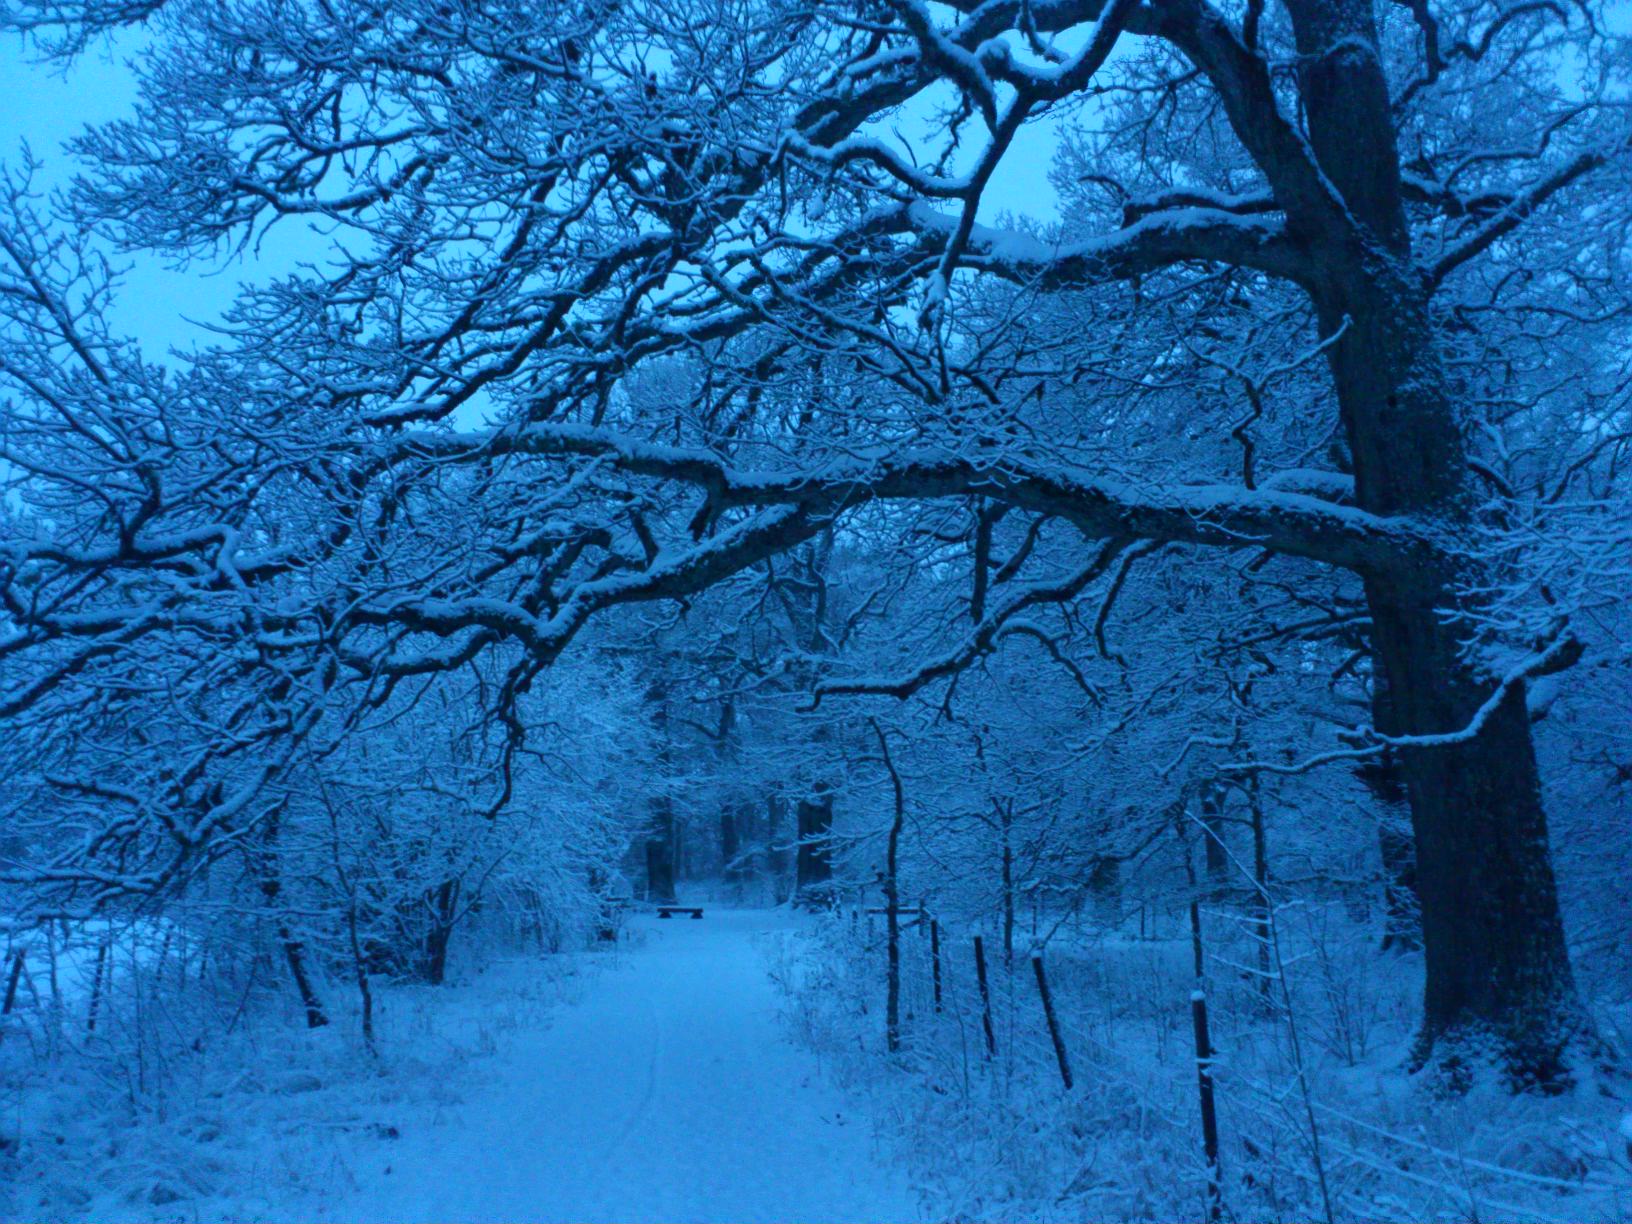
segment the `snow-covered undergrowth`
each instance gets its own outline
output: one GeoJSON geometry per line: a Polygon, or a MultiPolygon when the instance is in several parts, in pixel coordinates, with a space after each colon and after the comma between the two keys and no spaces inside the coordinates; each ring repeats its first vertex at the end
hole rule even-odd
{"type": "MultiPolygon", "coordinates": [[[[840,915],[809,932],[774,965],[795,1031],[898,1140],[898,1150],[941,1219],[1044,1221],[1206,1219],[1208,1207],[1191,1006],[1193,951],[1182,915],[1164,916],[1159,932],[1062,930],[1048,943],[1045,962],[1075,1085],[1064,1091],[1023,936],[1016,935],[1013,965],[1005,968],[1001,938],[985,932],[996,1056],[987,1057],[970,930],[954,924],[942,933],[942,1007],[935,1011],[929,940],[914,930],[902,934],[903,1048],[891,1057],[884,1043],[885,955],[883,929],[840,915]]],[[[1632,1219],[1632,1166],[1617,1124],[1625,1106],[1593,1084],[1562,1098],[1513,1097],[1492,1083],[1453,1097],[1437,1095],[1403,1071],[1421,994],[1420,960],[1378,954],[1373,933],[1346,920],[1339,906],[1284,909],[1276,918],[1288,992],[1272,977],[1266,999],[1256,972],[1257,948],[1222,915],[1208,915],[1208,995],[1221,1145],[1221,1215],[1228,1220],[1580,1221],[1632,1219]]]]}
{"type": "Polygon", "coordinates": [[[341,981],[324,982],[331,1023],[309,1031],[291,991],[251,964],[211,966],[159,930],[126,931],[112,941],[94,1031],[88,1027],[93,968],[81,954],[62,948],[53,990],[50,961],[31,956],[0,1043],[0,1217],[9,1220],[240,1221],[312,1218],[321,1204],[353,1189],[358,1170],[389,1163],[398,1140],[437,1121],[485,1083],[491,1058],[514,1033],[538,1029],[596,959],[494,945],[481,955],[468,947],[459,969],[442,988],[374,981],[374,1050],[362,1039],[359,1000],[341,981]],[[237,993],[224,989],[235,977],[243,980],[237,993]]]}

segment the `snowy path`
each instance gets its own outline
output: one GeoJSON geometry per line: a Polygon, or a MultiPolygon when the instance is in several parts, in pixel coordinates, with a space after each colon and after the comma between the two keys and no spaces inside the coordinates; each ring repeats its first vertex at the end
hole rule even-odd
{"type": "Polygon", "coordinates": [[[850,1116],[838,1094],[820,1079],[813,1058],[786,1042],[775,1016],[776,998],[755,935],[789,928],[792,920],[776,913],[710,910],[702,921],[640,919],[647,941],[624,952],[622,964],[593,977],[581,1002],[560,1009],[547,1029],[521,1036],[500,1057],[497,1080],[454,1110],[444,1124],[392,1144],[390,1168],[360,1169],[358,1192],[326,1213],[335,1219],[413,1221],[901,1221],[921,1218],[902,1177],[887,1167],[865,1119],[850,1116]]]}

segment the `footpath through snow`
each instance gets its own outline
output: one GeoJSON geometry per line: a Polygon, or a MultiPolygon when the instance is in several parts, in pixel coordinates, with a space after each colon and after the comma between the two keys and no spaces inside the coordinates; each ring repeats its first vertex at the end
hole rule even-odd
{"type": "Polygon", "coordinates": [[[636,928],[644,937],[589,983],[584,999],[557,1011],[548,1029],[520,1035],[501,1055],[490,1085],[451,1111],[443,1124],[406,1137],[357,1173],[358,1189],[322,1213],[337,1220],[642,1222],[905,1221],[921,1218],[903,1175],[890,1167],[864,1118],[851,1116],[840,1095],[820,1078],[813,1056],[790,1045],[777,1022],[777,997],[757,935],[792,930],[797,919],[776,912],[709,910],[701,921],[639,919],[636,928]]]}

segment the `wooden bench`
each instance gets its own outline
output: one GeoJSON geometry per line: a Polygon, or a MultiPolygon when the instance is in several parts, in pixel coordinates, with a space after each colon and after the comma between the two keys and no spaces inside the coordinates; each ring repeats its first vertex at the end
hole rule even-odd
{"type": "Polygon", "coordinates": [[[656,907],[659,919],[667,919],[676,914],[688,914],[694,920],[701,919],[703,915],[703,908],[679,905],[660,905],[656,907]]]}

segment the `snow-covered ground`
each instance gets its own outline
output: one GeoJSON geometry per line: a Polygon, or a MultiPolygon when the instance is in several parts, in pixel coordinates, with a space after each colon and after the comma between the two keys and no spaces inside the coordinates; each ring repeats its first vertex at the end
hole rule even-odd
{"type": "Polygon", "coordinates": [[[871,1129],[820,1076],[813,1056],[790,1045],[779,1024],[760,935],[775,939],[797,920],[771,912],[710,910],[702,921],[639,919],[635,943],[617,967],[594,978],[580,1001],[562,1010],[550,1027],[522,1033],[495,1060],[493,1081],[441,1122],[404,1138],[357,1170],[354,1191],[316,1205],[310,1219],[413,1221],[903,1221],[921,1218],[902,1175],[889,1168],[871,1129]]]}
{"type": "MultiPolygon", "coordinates": [[[[987,1057],[971,939],[980,926],[943,923],[942,1006],[934,1005],[930,941],[913,931],[902,937],[902,1049],[888,1054],[883,1034],[883,931],[840,915],[811,927],[784,958],[793,1025],[859,1107],[897,1136],[895,1152],[940,1219],[1067,1224],[1088,1220],[1201,1220],[1209,1210],[1190,1006],[1196,984],[1186,914],[1165,914],[1149,931],[1060,927],[1046,949],[1047,974],[1075,1085],[1065,1091],[1028,957],[1005,967],[1000,934],[985,929],[995,1053],[987,1057]]],[[[1491,1074],[1455,1094],[1407,1070],[1422,990],[1420,957],[1378,955],[1374,933],[1334,905],[1281,908],[1274,927],[1285,967],[1285,992],[1263,999],[1247,932],[1210,910],[1208,999],[1225,1219],[1275,1221],[1523,1221],[1529,1224],[1632,1220],[1632,1152],[1620,1128],[1626,1093],[1620,1076],[1588,1078],[1564,1095],[1513,1094],[1491,1074]]],[[[1627,1023],[1604,1012],[1607,1031],[1627,1032],[1627,1023]]]]}
{"type": "Polygon", "coordinates": [[[783,913],[709,909],[704,920],[638,918],[616,951],[497,959],[442,988],[378,986],[379,1056],[367,1056],[337,990],[335,1024],[312,1033],[279,1016],[227,1026],[199,1050],[149,1054],[146,1086],[122,1082],[142,1045],[108,1017],[93,1040],[76,1040],[48,1065],[24,1056],[27,1034],[13,1033],[0,1110],[0,1219],[117,1220],[900,1221],[919,1219],[918,1200],[868,1124],[822,1077],[814,1055],[789,1043],[768,967],[802,920],[783,913]]]}

